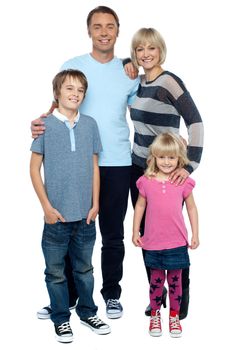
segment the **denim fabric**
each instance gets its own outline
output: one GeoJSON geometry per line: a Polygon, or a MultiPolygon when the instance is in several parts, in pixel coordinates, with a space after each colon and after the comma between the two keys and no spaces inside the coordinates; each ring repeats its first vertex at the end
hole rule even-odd
{"type": "Polygon", "coordinates": [[[76,290],[79,296],[78,304],[76,310],[79,317],[84,319],[95,315],[97,311],[97,307],[94,303],[93,298],[94,279],[93,274],[92,257],[93,249],[96,237],[95,223],[93,221],[88,226],[85,219],[80,221],[64,223],[59,222],[52,225],[45,223],[42,240],[42,248],[46,264],[45,275],[45,280],[50,298],[50,302],[52,310],[51,319],[55,324],[60,324],[69,320],[70,316],[69,305],[69,298],[67,282],[65,271],[65,258],[68,253],[71,262],[76,290]]]}
{"type": "Polygon", "coordinates": [[[145,250],[145,265],[153,269],[170,270],[184,269],[189,267],[190,264],[187,246],[181,246],[183,247],[171,248],[173,249],[155,250],[145,250]]]}

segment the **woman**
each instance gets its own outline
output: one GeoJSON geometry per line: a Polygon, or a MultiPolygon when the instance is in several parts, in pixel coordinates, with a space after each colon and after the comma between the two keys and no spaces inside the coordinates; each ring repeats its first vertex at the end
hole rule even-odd
{"type": "MultiPolygon", "coordinates": [[[[133,37],[131,47],[131,58],[133,63],[137,68],[142,67],[145,74],[141,76],[141,80],[135,101],[132,105],[130,112],[135,131],[132,158],[131,197],[134,208],[138,197],[138,190],[136,186],[136,182],[139,177],[143,175],[146,168],[146,161],[149,154],[149,147],[157,135],[168,131],[179,135],[180,119],[182,117],[187,128],[188,138],[187,153],[190,163],[185,166],[181,169],[177,169],[171,173],[170,180],[178,185],[183,184],[187,177],[196,169],[200,162],[203,148],[203,126],[201,117],[193,100],[181,79],[174,74],[168,71],[163,69],[162,65],[165,61],[167,51],[165,42],[160,33],[153,28],[142,28],[137,31],[133,37]]],[[[182,286],[183,292],[180,313],[180,319],[187,317],[189,298],[189,268],[182,270],[182,286]]],[[[140,232],[142,236],[144,232],[144,221],[143,219],[140,232]]],[[[146,310],[146,315],[150,316],[150,306],[146,310]]],[[[147,269],[148,279],[150,279],[150,274],[147,269]]],[[[164,305],[165,307],[165,300],[163,300],[164,305]]]]}

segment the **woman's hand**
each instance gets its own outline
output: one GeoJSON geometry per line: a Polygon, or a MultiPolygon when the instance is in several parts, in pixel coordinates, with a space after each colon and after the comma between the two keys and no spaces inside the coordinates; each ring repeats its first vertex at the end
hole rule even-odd
{"type": "Polygon", "coordinates": [[[138,76],[138,71],[136,67],[134,66],[132,62],[130,62],[126,64],[125,63],[124,68],[125,72],[127,76],[131,79],[136,79],[138,76]]]}
{"type": "Polygon", "coordinates": [[[170,182],[175,184],[178,185],[182,185],[189,176],[190,175],[188,171],[183,168],[179,168],[172,172],[169,177],[170,182]]]}

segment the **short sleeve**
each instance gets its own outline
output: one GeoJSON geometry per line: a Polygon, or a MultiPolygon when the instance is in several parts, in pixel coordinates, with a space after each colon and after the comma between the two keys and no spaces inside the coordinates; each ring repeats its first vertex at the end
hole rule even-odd
{"type": "Polygon", "coordinates": [[[99,132],[97,124],[94,119],[93,122],[93,137],[94,135],[93,142],[93,153],[95,154],[99,154],[102,150],[102,146],[99,132]]]}
{"type": "Polygon", "coordinates": [[[191,178],[190,177],[188,178],[187,179],[184,184],[184,188],[183,195],[184,199],[185,199],[190,195],[192,191],[195,186],[195,181],[191,178]]]}
{"type": "Polygon", "coordinates": [[[144,197],[146,197],[146,194],[144,186],[144,177],[142,176],[137,180],[136,185],[138,189],[140,194],[144,197]]]}
{"type": "Polygon", "coordinates": [[[128,97],[127,105],[130,106],[131,106],[134,101],[136,97],[139,85],[139,81],[140,83],[139,77],[134,80],[134,84],[130,93],[128,97]]]}
{"type": "Polygon", "coordinates": [[[40,135],[37,139],[33,140],[30,150],[35,153],[44,154],[44,134],[40,135]]]}

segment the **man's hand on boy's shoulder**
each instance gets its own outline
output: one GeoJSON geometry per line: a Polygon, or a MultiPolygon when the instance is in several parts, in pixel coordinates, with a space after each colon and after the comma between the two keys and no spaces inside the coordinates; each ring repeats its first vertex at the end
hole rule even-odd
{"type": "Polygon", "coordinates": [[[39,135],[43,134],[45,129],[44,122],[42,119],[44,117],[48,117],[44,115],[42,116],[41,117],[36,119],[31,122],[31,130],[32,138],[36,139],[39,135]]]}
{"type": "Polygon", "coordinates": [[[41,115],[40,118],[38,118],[32,121],[31,124],[31,128],[32,138],[36,139],[39,135],[43,134],[45,129],[43,118],[46,118],[49,114],[53,113],[54,109],[58,107],[56,100],[55,102],[54,100],[48,112],[41,115]]]}

